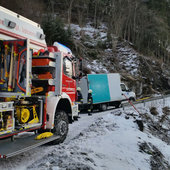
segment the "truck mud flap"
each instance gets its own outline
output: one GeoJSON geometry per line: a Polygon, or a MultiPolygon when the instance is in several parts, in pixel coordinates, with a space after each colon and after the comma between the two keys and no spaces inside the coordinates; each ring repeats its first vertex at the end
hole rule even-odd
{"type": "Polygon", "coordinates": [[[59,138],[60,137],[55,135],[48,138],[43,139],[39,140],[36,140],[35,137],[39,134],[33,135],[27,137],[17,138],[13,141],[12,142],[10,138],[4,140],[0,140],[0,159],[7,158],[14,156],[27,151],[37,147],[43,145],[59,138]]]}

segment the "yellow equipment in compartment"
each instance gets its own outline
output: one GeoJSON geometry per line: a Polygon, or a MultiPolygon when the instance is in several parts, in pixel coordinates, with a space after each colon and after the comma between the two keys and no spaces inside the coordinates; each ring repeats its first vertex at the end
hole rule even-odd
{"type": "Polygon", "coordinates": [[[24,106],[17,106],[16,109],[16,115],[19,122],[21,124],[29,123],[30,124],[38,123],[39,121],[39,120],[36,110],[36,105],[27,106],[23,105],[24,106]]]}
{"type": "Polygon", "coordinates": [[[4,129],[4,124],[3,115],[1,111],[0,114],[0,131],[3,131],[4,129]]]}

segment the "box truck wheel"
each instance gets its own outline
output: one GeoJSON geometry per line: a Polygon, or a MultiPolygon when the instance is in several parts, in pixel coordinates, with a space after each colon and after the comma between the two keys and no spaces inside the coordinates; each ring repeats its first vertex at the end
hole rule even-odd
{"type": "Polygon", "coordinates": [[[107,104],[101,104],[100,106],[100,110],[103,111],[107,110],[107,104]]]}
{"type": "Polygon", "coordinates": [[[132,102],[136,101],[135,100],[135,98],[131,97],[128,99],[132,102]]]}
{"type": "Polygon", "coordinates": [[[56,134],[54,135],[59,135],[60,137],[59,139],[52,141],[52,144],[57,144],[62,143],[65,139],[67,135],[68,131],[68,126],[69,122],[68,117],[66,113],[64,111],[60,110],[61,111],[57,111],[55,115],[54,122],[54,129],[52,129],[52,133],[56,134]]]}
{"type": "Polygon", "coordinates": [[[119,108],[121,106],[121,102],[116,102],[115,104],[115,108],[119,108]]]}

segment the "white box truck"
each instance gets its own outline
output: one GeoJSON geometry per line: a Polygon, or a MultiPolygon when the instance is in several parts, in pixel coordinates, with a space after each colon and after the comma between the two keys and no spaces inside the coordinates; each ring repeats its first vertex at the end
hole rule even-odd
{"type": "Polygon", "coordinates": [[[108,106],[115,106],[116,108],[120,107],[122,101],[124,101],[128,99],[133,101],[137,98],[136,97],[135,93],[128,89],[126,85],[123,83],[121,83],[120,76],[121,75],[117,73],[114,73],[110,74],[89,74],[81,79],[78,83],[78,87],[80,87],[82,96],[82,100],[80,106],[80,110],[89,108],[89,105],[91,104],[93,105],[93,109],[106,110],[108,106]],[[91,93],[91,95],[92,101],[90,102],[88,100],[88,94],[91,93]]]}

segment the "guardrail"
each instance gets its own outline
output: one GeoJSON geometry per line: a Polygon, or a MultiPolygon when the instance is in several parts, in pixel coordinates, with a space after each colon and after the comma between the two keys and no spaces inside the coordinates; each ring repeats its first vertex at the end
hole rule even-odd
{"type": "MultiPolygon", "coordinates": [[[[143,103],[144,107],[146,103],[149,102],[162,99],[163,101],[163,105],[165,105],[165,100],[168,98],[170,98],[170,94],[166,95],[164,95],[153,97],[151,97],[146,99],[133,102],[133,105],[140,104],[141,104],[143,103]]],[[[122,107],[123,109],[128,106],[132,106],[127,102],[126,103],[122,103],[122,107]]]]}

